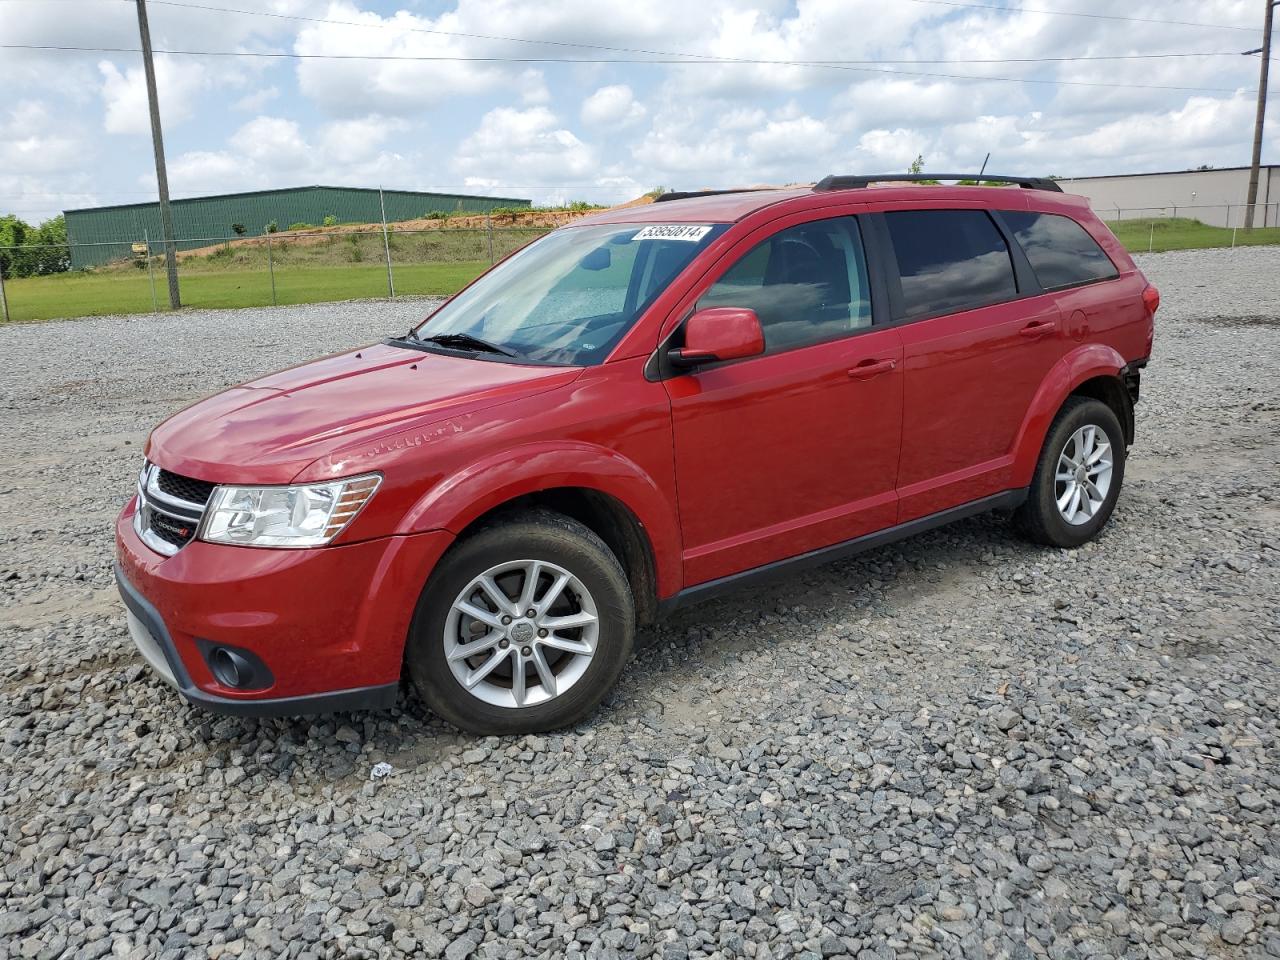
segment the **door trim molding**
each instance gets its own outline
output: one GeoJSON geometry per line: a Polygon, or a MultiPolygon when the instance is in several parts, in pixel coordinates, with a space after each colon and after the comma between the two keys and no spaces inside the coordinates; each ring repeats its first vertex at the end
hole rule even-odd
{"type": "Polygon", "coordinates": [[[683,607],[705,601],[730,591],[772,579],[782,575],[845,558],[925,532],[962,519],[999,509],[1015,509],[1025,501],[1028,495],[1028,488],[1018,488],[996,494],[846,541],[692,586],[660,602],[657,611],[660,619],[683,607]]]}

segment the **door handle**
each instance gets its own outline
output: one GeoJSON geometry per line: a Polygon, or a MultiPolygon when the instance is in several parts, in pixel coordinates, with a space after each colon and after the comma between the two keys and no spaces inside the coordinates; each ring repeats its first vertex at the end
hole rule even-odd
{"type": "Polygon", "coordinates": [[[870,359],[862,362],[847,371],[851,378],[866,380],[891,371],[896,368],[896,362],[893,358],[880,360],[870,359]]]}
{"type": "Polygon", "coordinates": [[[1037,337],[1053,332],[1056,328],[1056,322],[1051,320],[1033,320],[1019,330],[1019,335],[1030,338],[1037,337]]]}

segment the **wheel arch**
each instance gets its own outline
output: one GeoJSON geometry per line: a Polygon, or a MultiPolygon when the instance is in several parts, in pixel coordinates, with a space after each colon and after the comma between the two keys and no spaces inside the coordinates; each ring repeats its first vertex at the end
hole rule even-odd
{"type": "Polygon", "coordinates": [[[539,443],[520,447],[473,465],[436,485],[417,503],[405,520],[406,532],[429,529],[446,529],[460,539],[504,513],[525,508],[543,507],[573,517],[601,537],[621,562],[634,592],[638,622],[647,623],[655,617],[658,599],[679,592],[682,576],[679,533],[674,509],[655,482],[638,465],[614,451],[581,443],[539,443]]]}
{"type": "Polygon", "coordinates": [[[1108,406],[1116,415],[1124,432],[1126,447],[1134,442],[1134,409],[1132,400],[1120,373],[1095,376],[1076,385],[1067,396],[1084,396],[1099,400],[1108,406]]]}
{"type": "Polygon", "coordinates": [[[581,523],[602,539],[621,563],[634,597],[638,625],[650,624],[656,619],[657,607],[656,568],[652,547],[640,522],[626,504],[610,494],[586,487],[552,487],[521,495],[497,505],[474,519],[458,535],[457,542],[465,540],[471,533],[501,520],[503,516],[530,510],[544,509],[567,516],[581,523]]]}
{"type": "Polygon", "coordinates": [[[1106,403],[1116,414],[1124,430],[1127,444],[1133,440],[1133,406],[1121,374],[1127,362],[1114,348],[1103,344],[1089,344],[1077,349],[1056,364],[1042,383],[1025,416],[1015,443],[1011,482],[1016,488],[1030,483],[1048,431],[1058,412],[1070,396],[1077,395],[1092,397],[1106,403]]]}

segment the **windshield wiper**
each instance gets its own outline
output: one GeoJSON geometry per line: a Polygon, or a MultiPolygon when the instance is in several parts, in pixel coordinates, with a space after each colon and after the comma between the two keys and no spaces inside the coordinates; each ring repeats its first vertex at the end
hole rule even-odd
{"type": "Polygon", "coordinates": [[[478,351],[494,353],[514,358],[520,356],[508,349],[466,333],[444,333],[435,335],[415,338],[421,342],[431,342],[447,347],[454,347],[478,351]]]}

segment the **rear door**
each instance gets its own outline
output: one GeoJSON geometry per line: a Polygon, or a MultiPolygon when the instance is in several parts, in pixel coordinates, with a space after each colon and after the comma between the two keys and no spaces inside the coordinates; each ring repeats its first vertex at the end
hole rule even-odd
{"type": "MultiPolygon", "coordinates": [[[[1076,343],[1099,339],[1112,344],[1123,354],[1133,350],[1132,337],[1117,336],[1118,329],[1144,322],[1147,313],[1135,297],[1117,296],[1114,285],[1107,283],[1120,277],[1117,266],[1083,227],[1066,215],[1029,211],[1003,211],[1000,216],[1027,259],[1040,285],[1054,296],[1064,319],[1064,334],[1068,341],[1076,343]]],[[[1140,299],[1140,286],[1135,283],[1130,285],[1140,299]]]]}
{"type": "Polygon", "coordinates": [[[665,380],[671,399],[686,586],[706,582],[893,525],[897,511],[894,487],[899,453],[902,397],[902,350],[897,330],[873,323],[871,277],[857,218],[846,216],[796,223],[747,240],[712,271],[689,307],[736,306],[754,309],[761,321],[767,351],[760,356],[705,367],[665,380]]]}
{"type": "Polygon", "coordinates": [[[1063,352],[1061,315],[1052,297],[1043,296],[1023,254],[1008,237],[1002,224],[984,208],[887,210],[880,216],[883,233],[891,252],[890,293],[903,342],[905,368],[902,453],[898,476],[899,522],[905,522],[1007,490],[1015,438],[1036,391],[1063,352]]]}

